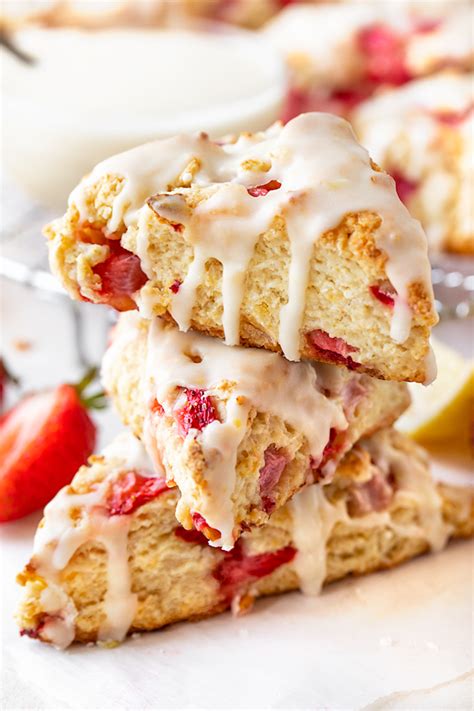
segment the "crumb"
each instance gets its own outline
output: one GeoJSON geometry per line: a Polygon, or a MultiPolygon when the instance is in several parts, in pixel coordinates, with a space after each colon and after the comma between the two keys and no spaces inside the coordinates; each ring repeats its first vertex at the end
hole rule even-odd
{"type": "Polygon", "coordinates": [[[15,339],[12,343],[13,347],[17,350],[21,352],[23,352],[27,351],[31,349],[33,345],[31,341],[20,339],[15,339]]]}

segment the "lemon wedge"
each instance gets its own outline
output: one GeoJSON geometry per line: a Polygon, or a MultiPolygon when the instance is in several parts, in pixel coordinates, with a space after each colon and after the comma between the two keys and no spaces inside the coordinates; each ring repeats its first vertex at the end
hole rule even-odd
{"type": "Polygon", "coordinates": [[[474,362],[464,359],[461,355],[444,344],[433,339],[432,344],[438,366],[438,375],[434,382],[428,386],[409,384],[410,393],[412,397],[412,404],[397,423],[397,428],[408,434],[417,441],[424,444],[442,442],[469,447],[472,439],[472,431],[474,416],[474,362]]]}

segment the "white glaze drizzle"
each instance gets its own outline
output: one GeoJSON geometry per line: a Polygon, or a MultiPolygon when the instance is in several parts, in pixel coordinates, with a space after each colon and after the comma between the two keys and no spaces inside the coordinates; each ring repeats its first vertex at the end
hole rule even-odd
{"type": "MultiPolygon", "coordinates": [[[[235,485],[235,471],[238,447],[247,429],[247,419],[251,408],[278,416],[307,438],[310,455],[319,460],[329,439],[331,427],[343,431],[348,427],[342,396],[327,397],[322,391],[331,388],[341,380],[332,373],[338,367],[306,363],[291,363],[279,355],[262,350],[227,346],[220,341],[194,333],[183,333],[155,318],[149,326],[145,380],[143,394],[146,403],[151,404],[155,398],[169,414],[182,405],[178,388],[198,389],[219,397],[220,421],[214,421],[201,432],[194,432],[201,445],[206,463],[205,475],[208,495],[198,510],[192,495],[192,483],[187,473],[176,468],[173,474],[181,493],[181,501],[205,518],[209,526],[221,532],[221,538],[211,544],[226,549],[232,549],[234,521],[232,498],[235,485]]],[[[122,315],[111,348],[104,361],[103,376],[107,388],[109,364],[113,364],[121,347],[120,339],[129,340],[141,323],[138,313],[131,312],[122,315]]],[[[153,428],[149,421],[145,428],[146,444],[150,456],[156,455],[156,444],[153,428]]],[[[346,378],[358,378],[357,373],[346,378]]]]}
{"type": "Polygon", "coordinates": [[[134,618],[137,602],[136,595],[131,592],[131,582],[127,546],[130,516],[109,516],[104,510],[103,505],[111,482],[120,472],[139,470],[151,476],[151,464],[142,446],[137,439],[128,433],[122,433],[102,453],[107,460],[108,475],[96,488],[84,494],[73,494],[65,486],[45,508],[44,519],[35,536],[33,558],[36,571],[48,582],[41,594],[42,609],[51,616],[42,627],[41,636],[61,649],[73,642],[75,620],[77,613],[72,601],[60,586],[60,573],[67,565],[76,552],[85,544],[94,541],[104,546],[107,557],[107,591],[103,602],[104,620],[99,630],[98,639],[102,641],[121,641],[125,636],[134,618]],[[73,510],[81,510],[81,518],[75,525],[70,515],[73,510]]]}
{"type": "Polygon", "coordinates": [[[151,208],[143,202],[156,193],[154,209],[161,217],[185,225],[184,237],[194,248],[194,260],[177,294],[173,295],[170,310],[182,330],[189,328],[197,286],[202,279],[204,264],[213,257],[223,264],[223,323],[226,342],[231,345],[239,343],[240,313],[246,271],[259,237],[270,225],[275,216],[284,215],[291,249],[287,304],[282,307],[278,339],[288,360],[299,360],[299,343],[309,277],[309,260],[318,237],[338,225],[348,213],[370,211],[380,215],[382,222],[374,237],[379,248],[387,254],[386,272],[397,293],[392,322],[392,339],[404,342],[410,333],[411,310],[408,306],[408,286],[419,281],[432,296],[426,239],[419,223],[413,219],[398,198],[391,178],[372,169],[367,151],[358,144],[348,123],[330,114],[313,113],[301,115],[283,127],[277,124],[263,134],[243,135],[234,143],[215,144],[202,135],[195,137],[182,136],[148,144],[100,163],[70,196],[70,203],[77,206],[84,221],[91,217],[88,213],[86,189],[104,175],[118,175],[124,178],[122,189],[114,200],[107,228],[112,233],[122,224],[138,226],[136,250],[149,277],[153,273],[148,226],[151,208]],[[185,198],[190,188],[180,188],[167,192],[192,159],[200,162],[190,186],[208,188],[208,195],[192,210],[187,209],[185,198]],[[261,197],[252,197],[246,189],[274,180],[282,186],[261,197]]]}
{"type": "Polygon", "coordinates": [[[298,552],[293,564],[298,575],[301,589],[305,594],[318,595],[327,575],[327,544],[336,526],[340,523],[347,527],[365,529],[379,527],[387,527],[402,537],[411,538],[420,538],[427,541],[432,551],[438,552],[446,545],[451,529],[443,520],[441,508],[442,503],[426,461],[422,463],[415,457],[396,448],[390,440],[390,432],[383,432],[365,441],[363,445],[381,468],[390,467],[396,477],[397,489],[391,506],[413,502],[416,506],[419,520],[418,524],[401,524],[393,520],[388,510],[351,518],[348,513],[346,501],[342,499],[332,503],[326,498],[322,483],[307,487],[296,495],[289,504],[292,517],[292,540],[298,552]]]}

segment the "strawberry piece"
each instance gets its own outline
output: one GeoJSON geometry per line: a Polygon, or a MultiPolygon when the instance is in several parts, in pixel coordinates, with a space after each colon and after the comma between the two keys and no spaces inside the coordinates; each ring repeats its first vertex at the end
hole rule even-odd
{"type": "Polygon", "coordinates": [[[138,508],[156,498],[161,494],[169,490],[165,480],[159,477],[144,476],[134,471],[130,471],[120,476],[112,483],[110,492],[107,501],[107,506],[108,512],[111,516],[118,515],[127,515],[132,513],[138,508]]]}
{"type": "Polygon", "coordinates": [[[281,115],[281,119],[283,123],[286,123],[300,114],[309,110],[310,106],[309,93],[295,88],[294,87],[289,89],[284,104],[281,115]]]}
{"type": "Polygon", "coordinates": [[[377,24],[361,30],[358,36],[358,46],[366,58],[366,73],[368,79],[378,84],[383,83],[399,85],[409,81],[411,77],[405,65],[405,38],[399,35],[392,29],[381,24],[377,24]]]}
{"type": "Polygon", "coordinates": [[[281,448],[277,448],[273,443],[264,451],[264,464],[260,471],[259,475],[260,495],[262,499],[263,507],[266,513],[271,513],[274,507],[275,503],[274,499],[270,495],[278,483],[285,468],[289,460],[287,453],[281,448]]]}
{"type": "Polygon", "coordinates": [[[154,413],[158,414],[159,416],[163,416],[165,413],[163,406],[159,403],[157,399],[154,399],[152,404],[151,407],[151,411],[154,413]]]}
{"type": "Polygon", "coordinates": [[[399,173],[392,173],[392,176],[395,182],[397,193],[400,199],[406,204],[409,200],[418,187],[418,183],[415,181],[409,179],[399,173]]]}
{"type": "Polygon", "coordinates": [[[348,510],[350,515],[356,517],[366,515],[374,511],[381,511],[386,510],[392,500],[394,493],[394,488],[393,481],[386,477],[380,472],[376,472],[370,480],[362,484],[355,484],[351,487],[348,503],[348,510]]]}
{"type": "Polygon", "coordinates": [[[204,390],[186,388],[184,391],[186,399],[184,406],[175,411],[174,415],[178,425],[179,434],[185,438],[191,429],[195,429],[201,431],[209,424],[214,421],[219,419],[216,409],[210,396],[206,395],[204,390]]]}
{"type": "Polygon", "coordinates": [[[250,196],[257,197],[264,196],[268,194],[268,192],[279,189],[281,187],[281,183],[276,180],[272,180],[263,185],[253,187],[246,189],[250,196]]]}
{"type": "Polygon", "coordinates": [[[239,540],[233,550],[224,554],[225,556],[213,572],[213,577],[220,583],[222,595],[229,600],[245,585],[270,574],[282,565],[291,561],[296,554],[296,549],[290,545],[272,552],[265,553],[249,556],[244,555],[239,540]]]}
{"type": "Polygon", "coordinates": [[[94,449],[96,437],[96,429],[75,387],[65,384],[51,390],[27,396],[0,419],[0,521],[8,521],[22,517],[44,506],[57,492],[61,487],[69,483],[79,467],[84,464],[94,449]]]}
{"type": "Polygon", "coordinates": [[[103,262],[95,266],[93,270],[101,279],[101,287],[99,291],[102,302],[110,305],[120,311],[136,309],[136,305],[131,296],[147,282],[147,275],[142,271],[139,257],[126,250],[117,242],[108,242],[111,252],[108,258],[103,262]]]}
{"type": "Polygon", "coordinates": [[[171,291],[175,294],[179,292],[180,287],[182,283],[180,280],[176,279],[170,286],[170,291],[171,291]]]}
{"type": "Polygon", "coordinates": [[[467,119],[473,110],[474,106],[472,104],[463,111],[457,112],[447,110],[435,112],[432,114],[439,122],[449,126],[456,126],[458,125],[467,119]]]}
{"type": "Polygon", "coordinates": [[[319,329],[316,329],[306,334],[307,339],[313,351],[315,356],[319,356],[333,363],[346,365],[350,369],[356,369],[360,364],[353,360],[349,354],[357,351],[358,349],[345,342],[342,338],[332,337],[326,332],[319,329]]]}
{"type": "Polygon", "coordinates": [[[187,530],[180,526],[175,529],[174,534],[180,539],[187,543],[191,543],[208,546],[208,539],[199,531],[195,529],[187,530]]]}
{"type": "Polygon", "coordinates": [[[375,298],[383,304],[393,309],[395,302],[394,296],[391,293],[384,291],[379,285],[375,284],[369,287],[370,291],[375,298]]]}

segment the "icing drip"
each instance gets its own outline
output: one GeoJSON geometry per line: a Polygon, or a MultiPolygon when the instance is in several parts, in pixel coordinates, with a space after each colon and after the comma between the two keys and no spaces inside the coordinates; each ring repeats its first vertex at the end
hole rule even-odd
{"type": "Polygon", "coordinates": [[[137,469],[150,471],[150,463],[140,443],[131,434],[123,433],[103,452],[110,464],[110,474],[93,490],[84,494],[70,493],[69,487],[63,488],[45,508],[43,525],[38,528],[35,538],[33,559],[35,567],[48,584],[41,594],[41,601],[44,611],[48,613],[48,619],[41,631],[42,637],[61,649],[67,646],[74,640],[74,624],[76,613],[73,603],[60,586],[60,573],[79,549],[88,542],[96,542],[104,546],[107,556],[107,591],[103,602],[104,620],[100,628],[98,638],[103,641],[121,641],[127,633],[134,618],[137,602],[136,595],[132,593],[127,548],[130,516],[109,516],[104,506],[110,483],[120,472],[137,469]],[[73,524],[72,512],[80,510],[84,513],[81,519],[73,524]]]}
{"type": "Polygon", "coordinates": [[[348,213],[372,212],[380,215],[381,223],[374,236],[377,245],[387,256],[386,273],[398,295],[393,314],[392,337],[401,343],[410,333],[411,311],[408,305],[409,285],[421,281],[428,295],[432,293],[424,232],[398,199],[392,178],[373,169],[367,151],[358,144],[348,123],[327,113],[301,114],[285,126],[275,125],[265,133],[241,136],[235,143],[215,144],[202,134],[195,137],[182,136],[149,144],[112,158],[96,167],[92,173],[71,195],[70,204],[76,204],[83,220],[88,219],[86,190],[103,175],[123,175],[123,185],[113,204],[107,228],[112,233],[121,225],[138,227],[136,251],[148,276],[152,279],[154,266],[150,253],[149,225],[154,213],[172,224],[184,225],[183,236],[194,249],[193,261],[177,293],[172,293],[170,311],[182,330],[189,328],[198,285],[202,282],[205,263],[213,257],[223,266],[223,326],[226,342],[231,345],[239,343],[240,312],[245,286],[245,275],[260,235],[268,229],[276,216],[284,216],[290,246],[291,260],[288,276],[288,297],[280,313],[279,341],[288,360],[299,360],[299,348],[309,277],[309,266],[315,243],[322,234],[338,226],[348,213]],[[191,210],[186,200],[195,188],[205,188],[203,198],[191,210]],[[264,192],[255,192],[255,185],[280,186],[264,192]]]}
{"type": "Polygon", "coordinates": [[[415,503],[418,514],[418,522],[413,524],[402,524],[395,521],[390,514],[390,510],[370,513],[353,518],[348,513],[346,500],[341,499],[332,504],[326,497],[322,483],[307,487],[296,495],[289,504],[292,517],[292,540],[298,552],[294,562],[295,569],[299,577],[301,590],[306,594],[315,595],[319,593],[327,575],[327,544],[338,522],[355,529],[387,527],[402,537],[426,540],[433,552],[439,551],[446,545],[451,529],[442,519],[442,503],[426,462],[400,450],[390,442],[389,433],[384,432],[365,441],[363,445],[380,467],[393,473],[398,485],[390,508],[395,508],[399,505],[415,503]]]}
{"type": "MultiPolygon", "coordinates": [[[[220,421],[215,420],[199,431],[192,431],[201,444],[206,464],[205,474],[208,494],[200,508],[194,510],[204,518],[209,526],[221,532],[221,538],[210,544],[228,549],[232,547],[234,521],[232,505],[238,447],[247,430],[247,420],[251,408],[278,416],[307,438],[310,455],[318,462],[329,440],[331,429],[344,430],[348,427],[343,402],[326,396],[324,392],[337,382],[330,367],[307,363],[289,363],[282,356],[262,350],[226,346],[221,341],[193,333],[186,334],[168,326],[161,319],[154,319],[149,328],[144,395],[147,403],[158,401],[168,415],[180,409],[181,389],[197,389],[219,398],[220,421]]],[[[121,333],[126,340],[140,323],[140,316],[131,312],[123,315],[112,349],[120,349],[121,333]]],[[[192,483],[186,473],[178,470],[173,475],[182,495],[181,502],[192,506],[192,483]]],[[[151,410],[145,428],[147,449],[152,453],[156,453],[156,440],[151,423],[152,415],[151,410]]],[[[107,355],[107,362],[113,362],[113,356],[107,355]]],[[[107,367],[103,373],[107,383],[107,367]]]]}

